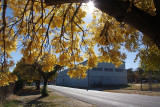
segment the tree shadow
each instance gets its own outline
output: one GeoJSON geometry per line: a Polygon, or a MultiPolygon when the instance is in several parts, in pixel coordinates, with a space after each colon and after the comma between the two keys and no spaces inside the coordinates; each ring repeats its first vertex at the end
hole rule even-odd
{"type": "Polygon", "coordinates": [[[24,107],[33,107],[31,106],[38,107],[44,107],[53,106],[56,105],[52,102],[48,102],[38,101],[44,98],[46,97],[41,96],[37,98],[26,103],[24,107]]]}
{"type": "Polygon", "coordinates": [[[22,90],[16,94],[19,96],[23,96],[36,95],[41,94],[40,90],[27,89],[24,89],[22,90]]]}
{"type": "Polygon", "coordinates": [[[79,89],[92,90],[100,91],[109,90],[116,90],[125,88],[130,87],[128,84],[126,85],[98,85],[90,86],[89,88],[87,87],[79,87],[65,86],[61,86],[64,87],[75,88],[79,89]]]}
{"type": "MultiPolygon", "coordinates": [[[[33,88],[29,88],[31,89],[23,89],[16,93],[16,95],[21,96],[26,96],[33,95],[37,95],[41,94],[41,90],[37,90],[33,88]]],[[[53,91],[49,91],[48,89],[48,93],[51,93],[53,91]]]]}

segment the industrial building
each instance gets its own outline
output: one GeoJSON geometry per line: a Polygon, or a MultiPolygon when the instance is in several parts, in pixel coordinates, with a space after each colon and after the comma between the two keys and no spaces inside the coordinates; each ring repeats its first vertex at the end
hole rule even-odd
{"type": "MultiPolygon", "coordinates": [[[[110,63],[98,63],[97,67],[95,68],[89,69],[87,70],[87,74],[86,78],[82,79],[77,79],[71,78],[67,75],[68,69],[59,71],[56,80],[56,85],[64,86],[75,87],[84,88],[93,87],[109,85],[114,85],[127,84],[127,74],[125,68],[125,63],[123,63],[120,67],[116,68],[114,64],[110,63]]],[[[86,65],[87,63],[87,61],[85,61],[80,64],[86,65]]]]}

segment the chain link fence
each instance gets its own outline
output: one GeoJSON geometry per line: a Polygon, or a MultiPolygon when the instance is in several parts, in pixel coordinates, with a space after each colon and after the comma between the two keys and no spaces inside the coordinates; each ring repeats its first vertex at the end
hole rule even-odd
{"type": "Polygon", "coordinates": [[[160,91],[160,77],[152,77],[150,78],[135,78],[135,80],[133,81],[128,81],[128,88],[126,89],[134,90],[149,91],[160,91]]]}
{"type": "Polygon", "coordinates": [[[111,77],[105,76],[90,76],[89,78],[88,85],[89,83],[89,88],[94,88],[92,87],[98,88],[102,88],[104,90],[114,90],[118,89],[127,90],[132,90],[149,91],[160,91],[160,77],[156,77],[144,78],[140,78],[128,79],[125,77],[115,77],[109,76],[111,77]]]}

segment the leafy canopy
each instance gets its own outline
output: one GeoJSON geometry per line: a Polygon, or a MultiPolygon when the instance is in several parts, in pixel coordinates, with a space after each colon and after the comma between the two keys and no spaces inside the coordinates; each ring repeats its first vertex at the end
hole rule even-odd
{"type": "Polygon", "coordinates": [[[39,80],[41,80],[41,76],[39,72],[37,70],[35,66],[35,64],[26,64],[24,60],[23,61],[23,57],[16,65],[16,66],[13,71],[14,75],[15,73],[17,77],[18,75],[18,78],[26,82],[31,82],[39,80]]]}

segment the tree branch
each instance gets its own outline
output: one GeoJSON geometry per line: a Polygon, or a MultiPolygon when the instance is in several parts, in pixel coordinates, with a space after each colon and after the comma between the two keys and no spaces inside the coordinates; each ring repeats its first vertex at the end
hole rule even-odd
{"type": "Polygon", "coordinates": [[[90,1],[88,0],[45,0],[45,3],[48,5],[54,5],[68,3],[86,3],[90,1]]]}
{"type": "Polygon", "coordinates": [[[3,54],[4,52],[4,58],[3,63],[2,70],[6,70],[5,69],[6,63],[5,65],[6,61],[5,57],[6,55],[6,50],[5,49],[6,45],[5,47],[6,43],[5,39],[6,33],[5,35],[6,27],[6,14],[7,4],[7,0],[4,0],[3,3],[3,14],[2,15],[3,25],[2,29],[3,33],[3,43],[4,47],[3,52],[4,50],[3,54]]]}
{"type": "Polygon", "coordinates": [[[159,15],[160,15],[160,0],[153,0],[156,8],[156,14],[159,15]]]}
{"type": "MultiPolygon", "coordinates": [[[[104,12],[115,18],[119,21],[122,21],[134,27],[149,37],[157,46],[160,50],[160,34],[159,30],[160,26],[160,17],[158,15],[154,16],[152,16],[134,6],[131,7],[131,11],[129,12],[127,12],[128,9],[130,5],[130,2],[127,0],[94,0],[95,7],[104,12]]],[[[45,0],[45,3],[49,5],[52,5],[66,3],[86,3],[90,1],[88,0],[45,0]]],[[[159,11],[159,8],[156,6],[159,6],[159,0],[154,0],[155,6],[157,7],[157,11],[159,11]]]]}

